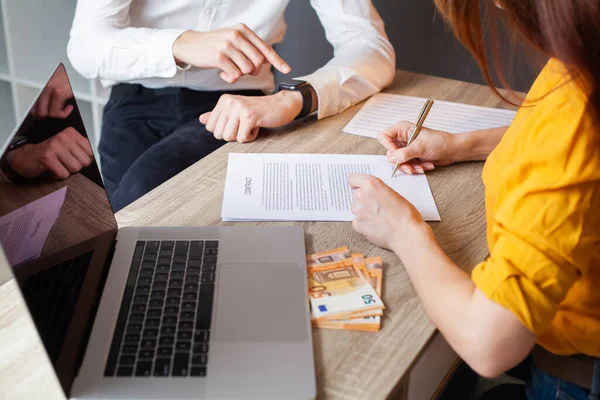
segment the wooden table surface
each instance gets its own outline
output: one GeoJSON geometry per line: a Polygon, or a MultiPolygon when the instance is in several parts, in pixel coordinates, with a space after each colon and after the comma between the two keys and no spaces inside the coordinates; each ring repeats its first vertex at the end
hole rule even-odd
{"type": "MultiPolygon", "coordinates": [[[[375,247],[353,231],[350,223],[296,222],[277,223],[255,222],[225,223],[220,219],[228,152],[266,153],[306,153],[385,154],[383,148],[376,140],[342,133],[342,129],[358,110],[358,105],[337,116],[318,121],[314,118],[292,124],[286,127],[261,133],[257,141],[247,144],[232,143],[221,148],[121,211],[116,215],[119,226],[204,226],[227,225],[299,225],[304,227],[308,253],[348,245],[352,251],[361,252],[368,256],[381,256],[385,261],[384,272],[383,301],[387,306],[380,333],[367,333],[313,329],[318,391],[320,399],[381,399],[398,396],[399,386],[434,334],[436,329],[425,313],[402,265],[394,254],[375,247]]],[[[443,221],[431,224],[442,247],[457,264],[466,270],[470,270],[487,255],[483,187],[481,180],[482,163],[467,163],[438,169],[427,175],[443,221]]],[[[502,102],[495,97],[489,88],[474,84],[398,71],[395,81],[385,92],[459,102],[492,107],[502,107],[502,102]]]]}
{"type": "MultiPolygon", "coordinates": [[[[369,333],[313,329],[318,390],[320,399],[378,399],[403,397],[408,374],[430,343],[436,331],[423,309],[404,269],[394,254],[374,247],[352,231],[350,223],[305,222],[301,223],[278,223],[282,225],[301,225],[306,233],[307,252],[318,251],[344,245],[370,256],[382,256],[385,262],[384,273],[383,299],[387,308],[380,333],[369,333]]],[[[257,141],[249,144],[228,144],[186,170],[118,213],[117,218],[120,226],[186,226],[231,225],[220,220],[228,152],[316,153],[384,154],[383,148],[373,139],[344,134],[340,131],[358,110],[360,104],[337,116],[318,121],[314,117],[287,127],[262,133],[257,141]]],[[[483,186],[480,179],[482,163],[469,163],[438,169],[427,175],[443,221],[432,224],[437,239],[453,260],[465,270],[469,270],[486,256],[483,186]]],[[[50,399],[63,397],[18,291],[14,278],[5,283],[0,282],[0,398],[50,399]]],[[[425,97],[500,108],[502,103],[486,87],[462,82],[398,71],[395,81],[385,92],[425,97]]],[[[234,223],[238,225],[264,224],[259,223],[234,223]]]]}

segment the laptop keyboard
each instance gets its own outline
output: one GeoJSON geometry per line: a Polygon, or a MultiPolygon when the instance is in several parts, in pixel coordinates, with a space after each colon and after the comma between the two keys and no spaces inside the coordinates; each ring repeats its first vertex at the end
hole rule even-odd
{"type": "Polygon", "coordinates": [[[93,251],[86,253],[37,273],[27,278],[23,286],[23,293],[37,328],[53,363],[57,361],[81,288],[93,255],[93,251]]]}
{"type": "Polygon", "coordinates": [[[205,377],[207,370],[211,322],[219,241],[138,241],[136,247],[105,370],[105,376],[128,377],[187,377],[205,377]]]}

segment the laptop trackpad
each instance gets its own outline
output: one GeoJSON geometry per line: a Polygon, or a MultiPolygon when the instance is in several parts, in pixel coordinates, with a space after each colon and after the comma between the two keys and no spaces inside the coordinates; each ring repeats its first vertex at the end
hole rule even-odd
{"type": "Polygon", "coordinates": [[[213,338],[215,342],[241,343],[246,342],[286,342],[305,341],[307,335],[305,310],[307,298],[302,281],[307,277],[299,264],[221,264],[219,268],[219,284],[217,294],[215,330],[213,338]]]}

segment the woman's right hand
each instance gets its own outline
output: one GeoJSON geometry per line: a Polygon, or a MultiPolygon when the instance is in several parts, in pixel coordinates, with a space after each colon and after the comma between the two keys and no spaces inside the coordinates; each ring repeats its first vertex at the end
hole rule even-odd
{"type": "Polygon", "coordinates": [[[446,132],[434,130],[423,127],[418,137],[412,142],[410,146],[406,146],[407,140],[415,124],[406,121],[402,121],[386,129],[383,133],[379,135],[378,139],[387,150],[387,158],[390,163],[395,164],[400,164],[400,170],[408,174],[421,173],[432,170],[437,166],[445,166],[453,163],[453,157],[456,152],[455,139],[455,135],[446,132]]]}

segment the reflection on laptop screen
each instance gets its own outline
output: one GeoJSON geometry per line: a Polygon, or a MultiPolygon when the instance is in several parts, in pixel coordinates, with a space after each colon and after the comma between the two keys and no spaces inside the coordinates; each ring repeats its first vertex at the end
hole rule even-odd
{"type": "Polygon", "coordinates": [[[0,143],[1,154],[0,163],[0,241],[46,350],[64,390],[68,393],[85,348],[108,268],[107,260],[113,248],[117,227],[65,69],[62,63],[56,70],[20,125],[6,143],[0,143]]]}

